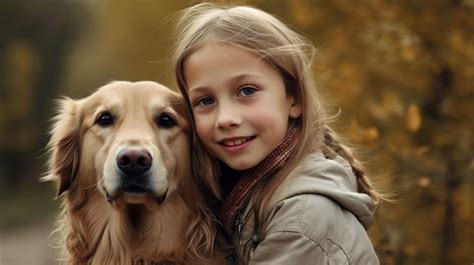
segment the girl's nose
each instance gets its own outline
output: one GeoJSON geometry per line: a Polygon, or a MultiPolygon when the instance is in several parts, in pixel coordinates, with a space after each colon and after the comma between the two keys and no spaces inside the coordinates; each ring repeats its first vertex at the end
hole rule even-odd
{"type": "Polygon", "coordinates": [[[238,127],[241,123],[241,118],[239,114],[238,110],[234,109],[229,106],[227,107],[222,107],[220,111],[216,121],[216,127],[219,129],[225,129],[229,128],[238,127]]]}

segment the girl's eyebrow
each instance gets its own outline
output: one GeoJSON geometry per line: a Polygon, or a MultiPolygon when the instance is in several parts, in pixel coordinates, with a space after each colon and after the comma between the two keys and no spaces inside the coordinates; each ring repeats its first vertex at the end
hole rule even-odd
{"type": "Polygon", "coordinates": [[[199,86],[201,87],[191,88],[190,88],[188,93],[190,98],[192,98],[193,94],[200,94],[205,93],[208,89],[208,87],[206,86],[199,86]]]}
{"type": "Polygon", "coordinates": [[[250,73],[244,73],[246,74],[241,74],[234,77],[230,79],[230,82],[237,83],[241,81],[246,78],[254,78],[259,79],[263,78],[259,75],[254,74],[250,73]]]}
{"type": "MultiPolygon", "coordinates": [[[[233,77],[228,80],[227,82],[232,84],[241,82],[243,79],[248,78],[252,78],[261,79],[263,78],[259,75],[254,74],[250,73],[243,73],[245,74],[240,74],[233,77]]],[[[200,86],[191,88],[189,88],[189,93],[190,95],[193,91],[197,93],[201,92],[205,92],[209,87],[205,85],[204,86],[200,86]]]]}

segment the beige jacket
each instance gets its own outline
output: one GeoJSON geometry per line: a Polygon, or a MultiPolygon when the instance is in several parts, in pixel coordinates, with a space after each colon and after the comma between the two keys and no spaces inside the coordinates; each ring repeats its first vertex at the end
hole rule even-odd
{"type": "Polygon", "coordinates": [[[295,264],[300,265],[313,264],[360,264],[365,265],[380,264],[366,231],[372,221],[375,208],[374,203],[368,195],[357,192],[357,182],[348,162],[339,157],[333,160],[326,159],[321,153],[315,153],[308,157],[297,171],[296,175],[276,194],[270,216],[265,223],[264,238],[258,238],[254,233],[253,215],[249,205],[239,219],[242,222],[237,224],[238,233],[235,239],[239,258],[238,264],[267,265],[288,265],[295,264]]]}

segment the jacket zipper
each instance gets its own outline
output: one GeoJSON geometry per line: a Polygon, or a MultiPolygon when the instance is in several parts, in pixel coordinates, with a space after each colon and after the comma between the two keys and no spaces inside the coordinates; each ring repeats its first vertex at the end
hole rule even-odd
{"type": "MultiPolygon", "coordinates": [[[[233,239],[234,241],[234,245],[237,246],[236,252],[238,253],[239,248],[243,245],[241,241],[241,237],[243,221],[243,213],[242,209],[239,213],[238,217],[236,219],[233,239]]],[[[245,259],[247,263],[250,259],[250,253],[253,248],[254,248],[254,244],[256,243],[253,238],[249,241],[250,242],[244,243],[242,257],[244,259],[245,259]]],[[[236,256],[239,257],[239,255],[236,256]]]]}
{"type": "Polygon", "coordinates": [[[233,240],[234,250],[234,258],[236,263],[234,264],[239,264],[239,248],[241,244],[240,239],[240,238],[242,227],[243,213],[241,209],[235,221],[234,226],[234,232],[232,242],[233,240]]]}
{"type": "Polygon", "coordinates": [[[250,256],[252,248],[253,250],[254,244],[253,240],[251,240],[245,244],[244,249],[243,255],[246,261],[249,262],[250,260],[250,256]]]}
{"type": "Polygon", "coordinates": [[[236,220],[234,224],[234,232],[233,239],[234,245],[240,245],[240,236],[242,228],[242,223],[243,215],[242,211],[240,211],[236,220]]]}

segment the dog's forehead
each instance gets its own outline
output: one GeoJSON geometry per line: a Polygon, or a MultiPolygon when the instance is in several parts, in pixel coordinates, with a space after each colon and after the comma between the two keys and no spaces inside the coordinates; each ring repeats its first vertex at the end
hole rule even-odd
{"type": "Polygon", "coordinates": [[[112,95],[118,93],[124,93],[128,95],[142,95],[140,94],[149,95],[160,95],[164,97],[174,96],[178,96],[178,94],[167,87],[158,83],[150,81],[129,82],[127,81],[115,81],[99,88],[97,92],[101,94],[108,93],[106,94],[112,95]]]}
{"type": "Polygon", "coordinates": [[[176,92],[165,86],[155,82],[149,81],[130,82],[126,81],[115,81],[99,88],[92,96],[100,100],[104,100],[108,103],[115,102],[125,104],[129,101],[134,101],[138,100],[143,101],[149,101],[153,100],[155,104],[157,103],[168,104],[173,102],[182,100],[181,96],[176,92]]]}

